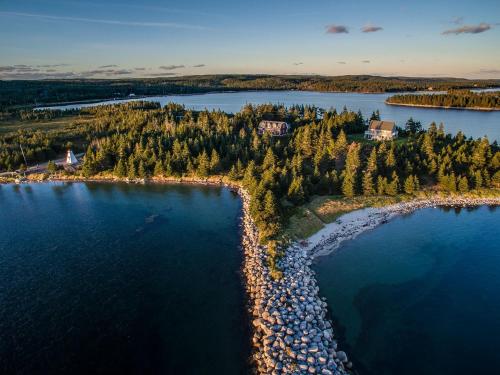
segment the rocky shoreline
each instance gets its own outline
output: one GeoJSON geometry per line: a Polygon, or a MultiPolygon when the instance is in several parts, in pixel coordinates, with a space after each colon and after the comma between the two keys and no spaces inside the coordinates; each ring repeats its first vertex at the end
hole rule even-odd
{"type": "Polygon", "coordinates": [[[249,215],[249,195],[243,190],[239,190],[243,203],[243,241],[244,259],[243,270],[246,281],[246,288],[249,298],[249,313],[251,317],[253,331],[252,335],[253,359],[258,374],[312,374],[333,375],[346,374],[352,365],[348,360],[346,353],[338,349],[331,323],[327,317],[327,304],[320,296],[314,273],[311,268],[312,258],[306,250],[295,244],[289,246],[279,264],[284,276],[279,280],[272,280],[268,269],[266,247],[259,244],[257,230],[249,215]]]}
{"type": "Polygon", "coordinates": [[[379,208],[367,208],[349,213],[342,216],[334,222],[326,225],[324,228],[312,236],[307,241],[306,250],[312,258],[329,254],[338,248],[342,242],[352,239],[365,231],[372,229],[396,216],[410,213],[422,208],[439,207],[470,207],[484,205],[496,206],[500,205],[500,198],[471,198],[450,197],[446,198],[430,198],[399,203],[379,208]]]}
{"type": "Polygon", "coordinates": [[[253,360],[258,374],[348,374],[352,366],[345,352],[339,350],[331,322],[327,317],[327,305],[324,299],[319,296],[319,290],[311,265],[315,257],[327,254],[338,248],[341,243],[381,224],[398,215],[407,214],[422,208],[443,206],[454,207],[467,207],[483,205],[500,206],[500,198],[434,198],[400,203],[380,208],[369,208],[352,212],[343,216],[311,237],[305,246],[293,242],[287,249],[279,264],[284,276],[279,280],[272,280],[267,265],[266,247],[259,244],[257,230],[248,213],[250,196],[243,190],[239,190],[243,203],[243,238],[244,260],[243,269],[249,301],[249,312],[253,330],[252,336],[253,360]]]}
{"type": "MultiPolygon", "coordinates": [[[[276,281],[271,277],[267,263],[268,259],[266,246],[260,245],[258,231],[249,214],[250,196],[241,186],[222,178],[192,178],[178,179],[170,178],[147,180],[153,183],[173,183],[224,186],[238,192],[242,200],[242,247],[244,252],[242,268],[248,300],[248,311],[252,328],[252,358],[255,372],[259,374],[307,374],[336,375],[349,374],[352,366],[345,352],[340,350],[336,341],[332,323],[327,316],[327,304],[325,299],[320,297],[314,271],[310,268],[315,257],[328,254],[338,248],[342,242],[354,238],[361,233],[386,222],[396,216],[410,213],[421,208],[444,206],[465,207],[484,205],[500,206],[500,198],[431,198],[400,203],[379,208],[365,208],[344,215],[309,238],[306,243],[291,243],[286,249],[284,255],[278,263],[284,277],[276,281]]],[[[117,179],[52,179],[52,181],[78,182],[82,181],[117,182],[117,179]]],[[[143,183],[147,182],[136,180],[126,182],[143,183]]]]}

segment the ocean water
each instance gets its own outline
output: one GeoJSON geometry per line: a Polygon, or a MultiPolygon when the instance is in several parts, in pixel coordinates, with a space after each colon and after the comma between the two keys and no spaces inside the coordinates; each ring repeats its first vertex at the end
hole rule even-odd
{"type": "Polygon", "coordinates": [[[424,209],[393,220],[346,243],[334,253],[318,259],[315,264],[321,295],[326,297],[331,313],[339,328],[341,345],[352,359],[359,374],[370,375],[432,375],[499,374],[500,362],[498,351],[500,341],[500,209],[483,206],[471,209],[424,209]]]}
{"type": "MultiPolygon", "coordinates": [[[[395,121],[397,125],[403,127],[407,120],[411,117],[421,122],[424,128],[435,121],[438,125],[443,122],[446,132],[455,134],[460,130],[468,136],[476,138],[488,135],[489,141],[500,140],[500,111],[487,112],[466,110],[407,107],[388,105],[384,103],[389,94],[329,93],[301,91],[243,91],[239,92],[215,93],[191,95],[175,95],[151,97],[144,99],[130,99],[134,100],[147,100],[158,102],[162,105],[171,102],[183,104],[188,108],[196,110],[220,110],[230,113],[238,112],[247,103],[258,104],[273,103],[289,106],[297,104],[312,105],[326,109],[335,108],[340,112],[344,106],[351,110],[356,111],[360,110],[367,119],[373,111],[379,110],[383,119],[395,121]]],[[[69,109],[88,107],[104,104],[110,104],[123,102],[131,100],[117,100],[97,103],[73,104],[52,107],[50,108],[69,109]]]]}
{"type": "Polygon", "coordinates": [[[77,183],[43,183],[45,184],[0,185],[0,374],[247,374],[249,349],[244,297],[239,270],[242,258],[240,247],[239,220],[241,205],[239,198],[227,189],[212,187],[77,183]]]}

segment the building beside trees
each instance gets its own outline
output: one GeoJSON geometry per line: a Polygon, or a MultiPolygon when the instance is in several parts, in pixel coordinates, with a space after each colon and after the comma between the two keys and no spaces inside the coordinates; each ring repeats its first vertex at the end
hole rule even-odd
{"type": "Polygon", "coordinates": [[[270,133],[273,136],[281,136],[286,135],[289,131],[290,130],[290,126],[287,122],[279,121],[262,120],[259,124],[258,129],[258,134],[262,135],[266,132],[270,133]]]}
{"type": "Polygon", "coordinates": [[[365,131],[365,138],[371,140],[391,140],[397,137],[397,130],[395,122],[391,121],[377,120],[371,120],[367,131],[365,131]]]}

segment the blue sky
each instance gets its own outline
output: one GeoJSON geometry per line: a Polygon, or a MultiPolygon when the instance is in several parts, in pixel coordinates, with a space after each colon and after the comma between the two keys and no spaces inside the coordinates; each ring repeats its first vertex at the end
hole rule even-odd
{"type": "Polygon", "coordinates": [[[136,1],[124,0],[85,0],[81,1],[47,0],[0,0],[0,79],[66,77],[115,78],[221,73],[318,74],[328,75],[365,74],[423,76],[452,76],[474,78],[500,78],[500,0],[469,1],[461,0],[406,1],[260,0],[245,2],[233,0],[136,1]]]}

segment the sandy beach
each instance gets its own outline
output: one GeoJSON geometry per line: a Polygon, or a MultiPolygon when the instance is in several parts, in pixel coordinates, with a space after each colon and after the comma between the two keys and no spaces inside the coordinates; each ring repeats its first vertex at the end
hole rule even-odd
{"type": "Polygon", "coordinates": [[[342,242],[352,239],[364,232],[372,229],[396,216],[411,213],[418,209],[423,208],[445,206],[466,207],[484,205],[490,205],[495,206],[500,205],[500,198],[434,198],[436,199],[417,200],[391,205],[379,208],[367,208],[354,211],[343,215],[334,222],[327,224],[321,230],[309,237],[306,241],[304,248],[313,258],[330,254],[339,247],[342,242]]]}

